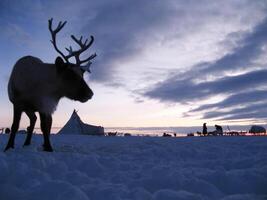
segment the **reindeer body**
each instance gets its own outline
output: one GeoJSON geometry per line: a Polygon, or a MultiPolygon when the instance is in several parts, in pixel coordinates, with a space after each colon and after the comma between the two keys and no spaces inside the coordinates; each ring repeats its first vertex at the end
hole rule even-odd
{"type": "Polygon", "coordinates": [[[56,68],[54,64],[48,64],[44,63],[38,58],[30,56],[26,56],[18,60],[14,67],[12,72],[10,78],[8,85],[8,93],[10,101],[18,106],[23,110],[35,112],[40,112],[48,114],[52,114],[55,110],[59,100],[62,97],[60,89],[61,88],[60,81],[58,77],[56,68]]]}
{"type": "Polygon", "coordinates": [[[51,41],[56,51],[64,58],[65,63],[61,57],[57,57],[54,64],[43,63],[40,59],[32,56],[27,56],[20,59],[15,64],[8,83],[8,95],[10,100],[13,104],[13,121],[10,136],[5,151],[10,148],[14,148],[15,136],[18,129],[22,113],[24,111],[30,120],[30,124],[27,130],[28,134],[24,143],[26,146],[30,144],[32,135],[37,117],[34,112],[38,112],[40,116],[40,126],[43,133],[44,139],[43,149],[46,151],[53,151],[50,141],[50,132],[52,124],[52,114],[55,110],[59,101],[63,96],[73,100],[84,102],[92,98],[93,93],[82,77],[86,70],[90,72],[89,67],[93,58],[97,55],[93,54],[83,61],[79,59],[80,54],[89,48],[95,39],[91,35],[91,39],[88,44],[88,39],[83,42],[81,37],[79,41],[73,34],[71,38],[80,46],[80,50],[73,51],[72,47],[66,48],[70,55],[65,56],[58,48],[56,44],[56,35],[63,27],[66,23],[59,22],[57,28],[53,30],[52,27],[52,18],[48,21],[52,39],[51,41]],[[68,59],[75,56],[76,64],[70,63],[68,59]],[[81,63],[89,62],[86,66],[81,66],[81,63]]]}

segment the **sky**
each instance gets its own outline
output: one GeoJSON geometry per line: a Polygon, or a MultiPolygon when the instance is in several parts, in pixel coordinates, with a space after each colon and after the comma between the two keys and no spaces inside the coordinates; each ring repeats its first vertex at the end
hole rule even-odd
{"type": "MultiPolygon", "coordinates": [[[[48,20],[53,16],[54,22],[67,21],[65,26],[58,35],[58,44],[62,50],[74,44],[69,35],[88,37],[93,34],[95,40],[87,55],[96,52],[98,56],[93,60],[91,68],[92,73],[84,76],[94,93],[93,99],[85,103],[76,102],[66,99],[61,100],[53,116],[53,127],[63,126],[69,118],[73,109],[77,109],[82,120],[92,124],[101,125],[108,127],[137,126],[189,126],[202,125],[205,121],[209,124],[245,124],[266,123],[267,113],[267,0],[201,0],[100,0],[96,1],[80,0],[73,1],[67,0],[23,0],[0,0],[0,9],[0,127],[10,126],[12,122],[12,105],[8,98],[7,91],[7,85],[12,68],[18,59],[29,54],[38,58],[47,63],[53,63],[58,55],[50,42],[50,34],[48,30],[48,20]]],[[[21,126],[27,127],[28,121],[24,114],[21,122],[21,126]]]]}

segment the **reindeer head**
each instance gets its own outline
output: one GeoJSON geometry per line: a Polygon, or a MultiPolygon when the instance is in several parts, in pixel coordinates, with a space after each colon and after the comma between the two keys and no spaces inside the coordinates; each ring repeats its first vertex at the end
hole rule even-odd
{"type": "Polygon", "coordinates": [[[87,38],[84,42],[82,41],[83,37],[81,36],[79,40],[72,34],[71,37],[80,47],[80,49],[74,51],[71,46],[65,49],[68,51],[68,55],[64,55],[58,48],[56,42],[56,34],[63,28],[67,21],[63,22],[60,21],[56,29],[52,30],[52,23],[53,19],[52,18],[48,21],[50,33],[52,37],[51,41],[56,51],[64,58],[57,57],[55,63],[59,77],[62,87],[60,88],[63,95],[71,99],[80,101],[85,102],[94,96],[92,91],[83,79],[83,75],[85,71],[91,72],[90,70],[91,60],[96,57],[95,53],[91,55],[87,58],[83,60],[80,60],[80,55],[89,48],[92,44],[94,40],[93,36],[90,37],[90,43],[87,38]],[[75,58],[76,62],[75,64],[68,62],[71,57],[75,58]],[[88,64],[81,65],[86,62],[88,64]],[[64,63],[63,59],[66,61],[64,63]]]}

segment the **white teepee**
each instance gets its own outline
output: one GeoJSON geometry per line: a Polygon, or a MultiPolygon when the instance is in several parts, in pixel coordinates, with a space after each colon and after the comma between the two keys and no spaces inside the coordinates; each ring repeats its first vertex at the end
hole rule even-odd
{"type": "Polygon", "coordinates": [[[96,126],[83,123],[79,116],[78,115],[76,110],[74,110],[70,118],[66,124],[64,126],[58,133],[59,134],[75,134],[94,135],[104,135],[104,128],[100,126],[96,126]]]}

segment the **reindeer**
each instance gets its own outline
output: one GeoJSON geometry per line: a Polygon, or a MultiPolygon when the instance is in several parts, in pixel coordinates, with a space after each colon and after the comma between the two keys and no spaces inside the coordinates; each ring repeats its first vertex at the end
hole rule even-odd
{"type": "Polygon", "coordinates": [[[65,49],[68,51],[68,55],[64,55],[57,47],[56,38],[57,33],[65,26],[66,22],[59,22],[57,27],[53,30],[52,26],[53,18],[48,20],[48,27],[52,37],[51,42],[56,51],[63,57],[57,57],[54,64],[44,63],[38,58],[30,56],[27,56],[20,59],[15,64],[8,83],[8,93],[10,101],[13,103],[13,121],[10,136],[4,151],[14,147],[15,137],[18,129],[22,113],[25,112],[30,120],[30,124],[27,130],[27,136],[23,146],[28,146],[31,142],[32,135],[37,118],[34,112],[39,112],[41,129],[44,138],[43,149],[45,151],[52,152],[53,150],[50,141],[50,132],[52,124],[52,115],[55,110],[60,99],[64,97],[81,102],[85,102],[92,98],[93,92],[86,83],[83,78],[84,71],[88,71],[90,73],[91,60],[96,57],[95,53],[83,60],[80,60],[80,55],[90,47],[94,41],[94,37],[90,35],[90,42],[87,38],[83,43],[83,36],[79,39],[72,35],[71,36],[75,43],[77,43],[80,49],[74,51],[71,46],[65,49]],[[76,59],[76,64],[71,63],[69,60],[72,56],[76,59]],[[86,63],[88,64],[82,67],[82,63],[86,63]]]}

